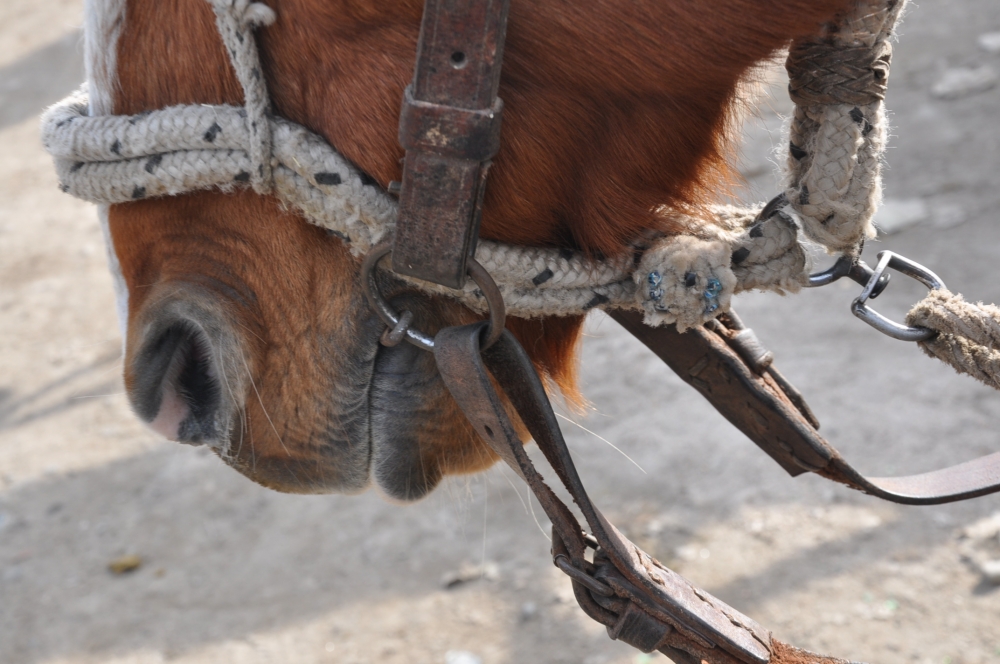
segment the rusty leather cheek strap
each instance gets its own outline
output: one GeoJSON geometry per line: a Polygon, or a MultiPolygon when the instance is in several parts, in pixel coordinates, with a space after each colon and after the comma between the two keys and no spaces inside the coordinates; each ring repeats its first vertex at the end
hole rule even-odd
{"type": "Polygon", "coordinates": [[[725,417],[794,476],[807,470],[864,492],[893,502],[916,505],[953,502],[1000,491],[1000,453],[990,454],[971,461],[928,473],[893,478],[867,478],[850,465],[817,431],[818,424],[794,388],[770,365],[757,367],[738,353],[740,332],[718,323],[679,334],[673,326],[651,327],[643,324],[641,314],[617,310],[607,313],[657,355],[686,382],[693,386],[725,417]]]}
{"type": "Polygon", "coordinates": [[[418,47],[414,79],[405,94],[399,128],[399,142],[406,149],[392,259],[394,271],[456,289],[466,282],[466,259],[474,253],[489,162],[498,150],[503,103],[497,97],[509,0],[426,0],[418,47]]]}
{"type": "Polygon", "coordinates": [[[462,327],[446,328],[436,335],[434,353],[440,373],[450,392],[484,441],[526,480],[553,524],[554,555],[566,555],[574,568],[589,576],[594,575],[609,593],[596,597],[574,580],[574,588],[586,612],[609,627],[609,634],[645,651],[659,650],[681,661],[707,660],[720,664],[764,664],[771,659],[771,633],[747,617],[696,587],[643,552],[610,524],[590,500],[577,473],[540,380],[528,356],[507,330],[491,348],[480,354],[480,338],[484,322],[462,327]],[[593,564],[584,559],[585,537],[569,510],[544,483],[529,459],[490,377],[491,373],[583,514],[599,546],[593,564]]]}

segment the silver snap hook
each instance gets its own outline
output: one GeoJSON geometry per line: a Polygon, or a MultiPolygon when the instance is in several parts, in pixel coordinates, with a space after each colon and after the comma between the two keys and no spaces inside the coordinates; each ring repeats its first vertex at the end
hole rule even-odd
{"type": "Polygon", "coordinates": [[[936,332],[927,328],[903,325],[890,320],[867,305],[868,299],[873,297],[886,269],[891,268],[924,284],[929,290],[945,289],[944,282],[933,272],[920,264],[890,251],[883,251],[878,254],[879,260],[860,296],[853,301],[851,308],[854,315],[889,337],[904,341],[924,341],[934,336],[936,332]]]}

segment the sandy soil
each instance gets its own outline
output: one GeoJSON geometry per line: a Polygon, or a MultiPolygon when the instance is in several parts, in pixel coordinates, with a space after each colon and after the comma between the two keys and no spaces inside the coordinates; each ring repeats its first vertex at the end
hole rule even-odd
{"type": "MultiPolygon", "coordinates": [[[[658,662],[610,640],[572,604],[568,581],[546,561],[547,544],[521,486],[501,470],[447,482],[429,498],[408,508],[388,505],[374,495],[302,497],[274,494],[247,481],[204,452],[159,441],[132,419],[121,391],[118,330],[94,209],[59,193],[50,164],[39,148],[35,116],[40,108],[70,91],[80,79],[79,0],[6,0],[0,7],[0,660],[5,664],[409,663],[536,662],[595,664],[658,662]],[[448,589],[442,580],[471,565],[488,573],[448,589]],[[140,557],[138,570],[115,576],[108,563],[128,554],[140,557]]],[[[974,561],[1000,557],[1000,542],[988,518],[1000,512],[1000,497],[935,508],[893,507],[810,476],[792,480],[606,318],[594,318],[585,346],[584,379],[594,409],[581,423],[628,453],[635,465],[597,438],[567,423],[568,438],[594,498],[614,522],[664,562],[797,645],[858,660],[887,663],[1000,664],[1000,590],[981,574],[974,561]]],[[[894,128],[886,191],[897,212],[882,220],[905,228],[877,243],[925,263],[970,299],[1000,300],[1000,122],[1000,87],[946,102],[929,92],[950,67],[987,66],[1000,71],[1000,57],[977,44],[979,34],[1000,31],[996,0],[952,0],[912,8],[896,53],[889,100],[894,128]]],[[[839,284],[793,297],[742,296],[737,308],[778,356],[781,368],[809,396],[829,438],[863,469],[878,474],[926,470],[997,450],[998,395],[924,358],[916,348],[880,336],[849,315],[855,286],[839,284]]],[[[744,169],[754,198],[773,194],[772,153],[787,104],[778,93],[748,127],[744,169]]],[[[897,317],[920,296],[920,288],[899,278],[878,306],[897,317]]]]}

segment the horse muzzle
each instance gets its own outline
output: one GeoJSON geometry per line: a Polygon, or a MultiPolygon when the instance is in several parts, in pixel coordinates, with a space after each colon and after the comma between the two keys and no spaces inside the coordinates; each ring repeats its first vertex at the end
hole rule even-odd
{"type": "MultiPolygon", "coordinates": [[[[212,288],[204,284],[173,281],[157,284],[133,316],[127,347],[125,375],[127,393],[134,411],[152,430],[171,441],[208,446],[230,465],[258,483],[281,491],[299,493],[357,493],[374,484],[392,500],[413,501],[429,493],[446,474],[477,471],[492,464],[496,457],[481,444],[440,379],[432,355],[406,343],[384,348],[377,340],[385,328],[359,296],[334,315],[311,323],[285,338],[255,334],[254,308],[227,295],[231,290],[212,288]]],[[[402,294],[391,298],[394,305],[413,311],[419,324],[429,330],[469,317],[457,306],[402,294]]]]}

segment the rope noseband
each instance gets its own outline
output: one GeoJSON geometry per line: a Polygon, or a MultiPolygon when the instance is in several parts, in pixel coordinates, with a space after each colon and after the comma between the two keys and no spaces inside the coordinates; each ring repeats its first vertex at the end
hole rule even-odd
{"type": "MultiPolygon", "coordinates": [[[[314,224],[343,239],[358,257],[395,233],[398,202],[345,159],[320,136],[302,126],[272,115],[252,28],[274,21],[273,11],[259,3],[210,0],[233,68],[244,90],[245,105],[180,105],[131,116],[89,116],[87,96],[78,92],[50,108],[42,118],[42,142],[54,158],[63,191],[95,203],[112,204],[214,188],[224,191],[250,186],[259,193],[270,193],[314,224]]],[[[706,211],[715,223],[681,215],[692,236],[637,239],[627,254],[602,259],[562,249],[534,248],[481,240],[474,255],[497,282],[511,315],[522,317],[582,314],[596,308],[642,310],[649,325],[676,324],[682,329],[694,328],[727,310],[733,294],[752,289],[794,293],[805,284],[809,266],[803,240],[787,205],[784,210],[719,206],[706,211]]],[[[485,298],[473,283],[456,290],[418,279],[406,278],[411,285],[430,294],[454,298],[475,311],[487,311],[485,298]]]]}

